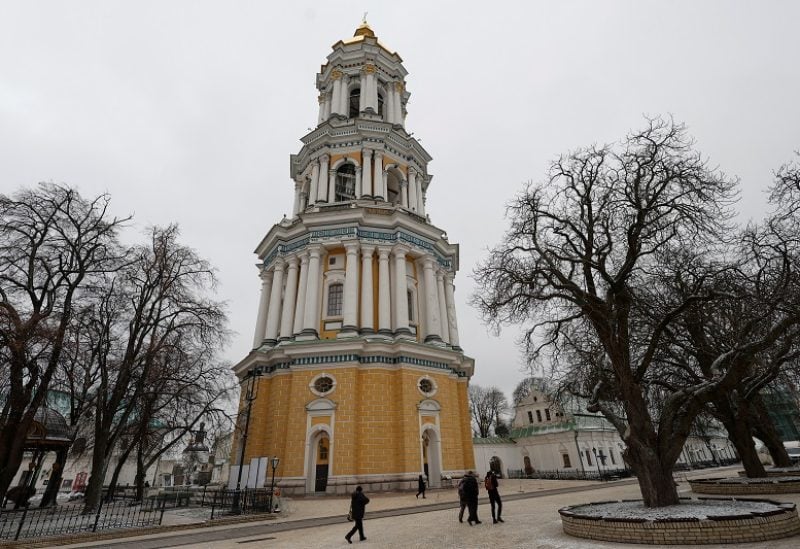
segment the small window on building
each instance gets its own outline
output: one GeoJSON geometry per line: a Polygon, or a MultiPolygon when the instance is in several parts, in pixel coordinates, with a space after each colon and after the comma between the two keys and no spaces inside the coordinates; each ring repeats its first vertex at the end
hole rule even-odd
{"type": "Polygon", "coordinates": [[[545,409],[545,417],[547,421],[550,421],[551,419],[551,414],[549,409],[545,409]]]}
{"type": "Polygon", "coordinates": [[[615,465],[616,463],[614,455],[613,448],[611,447],[608,448],[609,454],[609,455],[612,465],[615,465]]]}
{"type": "Polygon", "coordinates": [[[566,468],[572,468],[571,463],[569,455],[567,453],[563,453],[562,455],[563,463],[563,467],[566,468]]]}
{"type": "Polygon", "coordinates": [[[360,110],[360,88],[356,87],[350,91],[349,100],[349,118],[355,118],[359,116],[360,110]]]}
{"type": "Polygon", "coordinates": [[[529,423],[533,423],[533,416],[531,411],[528,411],[527,413],[528,415],[529,423]]]}
{"type": "Polygon", "coordinates": [[[321,439],[319,442],[319,457],[320,461],[328,461],[328,447],[326,443],[326,439],[321,439]]]}
{"type": "Polygon", "coordinates": [[[327,316],[342,316],[343,296],[343,284],[337,283],[329,285],[328,296],[327,316]]]}
{"type": "Polygon", "coordinates": [[[413,292],[409,290],[407,292],[407,296],[408,318],[409,322],[414,322],[415,318],[414,317],[414,296],[413,292]]]}
{"type": "Polygon", "coordinates": [[[378,114],[382,116],[384,112],[384,99],[383,94],[378,93],[378,114]]]}
{"type": "Polygon", "coordinates": [[[336,257],[330,257],[329,260],[329,265],[333,266],[334,265],[336,264],[336,257]]]}
{"type": "Polygon", "coordinates": [[[536,410],[537,421],[540,422],[542,422],[542,417],[541,410],[536,410]]]}
{"type": "Polygon", "coordinates": [[[348,163],[341,166],[337,169],[335,183],[335,202],[341,202],[355,199],[355,178],[356,180],[355,167],[353,164],[348,163]]]}
{"type": "Polygon", "coordinates": [[[437,389],[435,382],[431,378],[427,377],[423,377],[418,380],[418,390],[424,395],[429,397],[434,395],[437,389]]]}
{"type": "Polygon", "coordinates": [[[538,401],[538,397],[534,396],[533,399],[534,402],[537,402],[538,401]]]}
{"type": "Polygon", "coordinates": [[[316,379],[314,383],[314,388],[318,394],[325,394],[329,392],[333,389],[334,384],[333,379],[327,376],[323,376],[316,379]]]}
{"type": "Polygon", "coordinates": [[[588,465],[590,466],[594,465],[592,463],[591,454],[589,450],[587,449],[585,452],[586,460],[588,465]]]}

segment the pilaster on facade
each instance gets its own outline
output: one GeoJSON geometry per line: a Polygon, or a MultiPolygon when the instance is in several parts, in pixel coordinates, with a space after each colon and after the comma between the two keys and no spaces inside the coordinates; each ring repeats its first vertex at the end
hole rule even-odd
{"type": "Polygon", "coordinates": [[[280,324],[282,295],[283,291],[283,280],[285,264],[283,260],[277,260],[273,268],[273,282],[271,290],[266,328],[265,345],[275,345],[277,342],[280,324]]]}
{"type": "Polygon", "coordinates": [[[378,289],[379,298],[378,309],[378,334],[385,336],[392,336],[391,317],[391,302],[389,264],[389,258],[391,251],[391,247],[378,246],[378,262],[379,266],[378,281],[379,288],[378,289]]]}
{"type": "Polygon", "coordinates": [[[354,337],[358,335],[358,329],[359,271],[358,258],[360,246],[357,242],[345,242],[346,256],[345,281],[344,287],[343,306],[343,325],[337,337],[341,338],[350,337],[354,337]]]}
{"type": "Polygon", "coordinates": [[[270,300],[273,275],[272,271],[268,271],[262,268],[260,275],[262,282],[261,289],[258,312],[255,331],[253,344],[253,348],[259,348],[266,336],[266,330],[268,309],[270,300]]]}

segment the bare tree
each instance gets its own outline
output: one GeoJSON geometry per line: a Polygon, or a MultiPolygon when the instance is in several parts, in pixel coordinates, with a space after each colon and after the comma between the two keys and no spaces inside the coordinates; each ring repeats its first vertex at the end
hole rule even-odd
{"type": "Polygon", "coordinates": [[[496,387],[485,388],[478,385],[471,384],[469,387],[469,400],[470,410],[473,421],[477,428],[477,433],[479,437],[483,438],[491,436],[492,430],[502,425],[502,416],[508,412],[508,402],[506,396],[496,387]]]}
{"type": "MultiPolygon", "coordinates": [[[[192,250],[179,243],[177,226],[151,229],[149,245],[136,247],[132,254],[137,259],[107,286],[108,290],[96,317],[96,327],[93,345],[100,375],[94,402],[94,446],[92,468],[86,490],[85,509],[90,510],[99,503],[103,483],[113,450],[123,435],[130,435],[136,412],[149,390],[156,371],[164,365],[165,357],[177,356],[182,351],[199,348],[218,350],[227,339],[227,318],[222,304],[207,297],[214,285],[214,274],[210,265],[192,250]]],[[[175,388],[162,387],[165,392],[175,388]]]]}
{"type": "Polygon", "coordinates": [[[627,446],[624,457],[637,476],[645,505],[650,507],[678,504],[678,495],[671,475],[693,421],[717,386],[736,384],[741,372],[728,368],[698,387],[671,393],[660,408],[652,408],[646,381],[666,332],[694,302],[716,299],[704,287],[687,298],[660,304],[658,322],[648,326],[638,322],[643,313],[640,299],[660,277],[661,263],[677,249],[692,249],[713,253],[729,228],[729,206],[735,197],[735,181],[708,166],[687,135],[685,127],[656,117],[641,131],[632,133],[620,146],[589,147],[559,158],[552,166],[547,182],[531,186],[510,205],[511,226],[503,241],[474,273],[481,288],[474,300],[486,319],[496,325],[533,321],[528,333],[529,356],[563,342],[573,324],[586,325],[602,353],[596,362],[601,367],[588,411],[600,411],[616,427],[627,446]],[[623,415],[607,403],[614,400],[621,401],[623,415]]]}
{"type": "Polygon", "coordinates": [[[65,340],[76,305],[101,275],[120,269],[123,254],[117,242],[117,230],[126,220],[113,217],[108,212],[109,198],[106,194],[87,200],[72,188],[53,184],[40,184],[36,189],[19,191],[15,196],[0,195],[0,347],[2,351],[6,398],[0,411],[0,499],[4,496],[22,460],[24,440],[38,408],[42,406],[62,356],[65,340]]]}

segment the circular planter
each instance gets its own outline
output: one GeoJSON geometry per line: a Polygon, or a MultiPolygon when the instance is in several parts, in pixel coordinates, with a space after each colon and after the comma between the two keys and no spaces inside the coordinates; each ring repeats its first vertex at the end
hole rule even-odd
{"type": "Polygon", "coordinates": [[[721,478],[695,479],[688,480],[693,492],[705,494],[730,495],[775,494],[800,493],[800,477],[796,476],[756,478],[737,477],[721,478]]]}
{"type": "Polygon", "coordinates": [[[682,498],[679,505],[657,508],[645,508],[640,500],[629,500],[591,503],[565,507],[559,510],[562,520],[563,529],[566,534],[581,538],[622,543],[686,545],[736,543],[772,540],[800,534],[800,523],[795,504],[760,499],[706,498],[682,498]]]}

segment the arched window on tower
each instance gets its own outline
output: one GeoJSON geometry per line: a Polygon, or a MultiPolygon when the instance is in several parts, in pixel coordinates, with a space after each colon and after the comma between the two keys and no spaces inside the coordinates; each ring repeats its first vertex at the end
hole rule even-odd
{"type": "Polygon", "coordinates": [[[329,285],[328,293],[327,316],[330,317],[337,317],[342,315],[343,301],[343,284],[339,283],[329,285]]]}
{"type": "Polygon", "coordinates": [[[407,296],[408,318],[409,322],[414,322],[415,318],[414,311],[415,300],[414,299],[414,294],[411,290],[407,290],[407,296]]]}
{"type": "Polygon", "coordinates": [[[335,184],[335,202],[341,202],[355,199],[355,181],[356,177],[355,172],[355,165],[348,163],[341,165],[337,170],[335,184]]]}
{"type": "Polygon", "coordinates": [[[386,198],[387,202],[394,204],[399,204],[401,200],[401,178],[398,174],[395,169],[388,169],[387,186],[387,196],[386,198]]]}
{"type": "Polygon", "coordinates": [[[378,96],[378,114],[383,117],[384,111],[384,98],[383,94],[379,93],[378,96]]]}
{"type": "Polygon", "coordinates": [[[360,110],[360,87],[355,87],[350,91],[349,100],[349,118],[355,118],[359,116],[360,110]]]}

